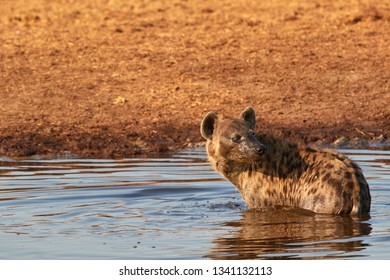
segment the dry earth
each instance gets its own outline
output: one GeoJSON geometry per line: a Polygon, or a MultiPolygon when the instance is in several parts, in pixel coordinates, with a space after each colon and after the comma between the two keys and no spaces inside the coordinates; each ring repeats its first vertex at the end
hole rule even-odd
{"type": "Polygon", "coordinates": [[[258,118],[258,131],[305,142],[330,142],[363,144],[372,143],[388,143],[390,121],[390,2],[378,0],[299,1],[295,0],[270,1],[240,0],[235,1],[219,0],[130,1],[120,0],[53,1],[39,0],[0,0],[0,155],[15,157],[34,156],[67,156],[113,158],[153,154],[177,150],[200,143],[199,124],[204,114],[211,110],[226,114],[239,114],[248,104],[255,108],[258,118]]]}

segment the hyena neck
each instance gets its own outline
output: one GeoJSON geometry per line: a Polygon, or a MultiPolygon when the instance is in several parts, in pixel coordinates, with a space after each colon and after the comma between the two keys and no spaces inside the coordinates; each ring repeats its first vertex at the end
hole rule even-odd
{"type": "Polygon", "coordinates": [[[217,158],[209,155],[209,159],[210,163],[217,172],[218,172],[235,185],[238,186],[239,182],[239,175],[250,170],[251,169],[251,165],[246,163],[238,163],[234,161],[224,160],[226,159],[221,158],[217,158]]]}
{"type": "Polygon", "coordinates": [[[228,160],[219,154],[214,147],[212,143],[208,142],[210,143],[207,143],[207,149],[208,159],[212,167],[218,172],[234,184],[236,185],[236,178],[238,175],[246,170],[247,166],[244,162],[244,164],[239,164],[236,162],[228,160]]]}

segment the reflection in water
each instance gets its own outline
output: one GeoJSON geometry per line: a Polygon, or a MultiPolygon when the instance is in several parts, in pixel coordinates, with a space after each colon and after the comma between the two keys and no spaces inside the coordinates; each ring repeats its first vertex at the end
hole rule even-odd
{"type": "Polygon", "coordinates": [[[206,158],[204,149],[186,151],[167,158],[110,160],[88,160],[68,159],[46,160],[12,160],[0,158],[0,259],[198,259],[202,258],[219,259],[315,259],[330,258],[363,259],[389,259],[390,245],[390,151],[362,150],[342,150],[360,164],[371,187],[372,205],[370,216],[359,217],[323,215],[301,210],[281,209],[263,212],[247,211],[239,193],[233,186],[212,169],[206,158]]]}
{"type": "MultiPolygon", "coordinates": [[[[372,229],[371,224],[367,222],[370,218],[368,215],[364,217],[339,216],[315,214],[304,210],[284,210],[279,209],[270,211],[255,211],[253,210],[242,213],[242,219],[237,222],[229,222],[224,225],[236,229],[233,236],[225,237],[219,237],[213,241],[214,246],[211,247],[211,251],[207,257],[213,259],[313,259],[345,257],[345,253],[358,252],[365,249],[368,245],[361,237],[369,235],[372,229]]],[[[357,253],[349,256],[356,256],[357,253]]]]}

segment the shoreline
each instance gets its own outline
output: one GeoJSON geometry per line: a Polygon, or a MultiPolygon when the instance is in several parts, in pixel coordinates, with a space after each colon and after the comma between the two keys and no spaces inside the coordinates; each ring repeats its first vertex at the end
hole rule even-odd
{"type": "MultiPolygon", "coordinates": [[[[205,147],[205,141],[200,142],[178,143],[168,148],[166,145],[161,146],[155,145],[148,147],[143,151],[137,150],[133,154],[131,149],[127,150],[109,150],[105,149],[99,150],[84,150],[83,152],[79,151],[63,150],[63,151],[46,148],[39,143],[38,143],[41,149],[40,153],[35,150],[27,149],[18,149],[9,151],[8,153],[0,152],[0,159],[20,160],[27,159],[40,159],[44,160],[55,159],[109,159],[117,160],[131,158],[140,158],[163,157],[169,156],[173,154],[187,150],[203,148],[205,147]],[[112,156],[107,156],[110,152],[112,156]]],[[[316,148],[336,150],[341,149],[358,149],[381,150],[390,150],[390,139],[388,139],[382,135],[374,139],[360,138],[356,137],[352,139],[342,136],[332,142],[322,139],[310,142],[298,141],[285,140],[288,141],[316,148]]],[[[1,151],[5,150],[4,149],[3,145],[0,150],[1,151]]],[[[12,146],[12,142],[8,144],[12,146]]]]}

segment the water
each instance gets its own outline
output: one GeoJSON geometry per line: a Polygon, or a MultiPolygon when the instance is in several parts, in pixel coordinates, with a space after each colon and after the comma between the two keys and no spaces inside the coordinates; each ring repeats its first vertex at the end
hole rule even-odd
{"type": "Polygon", "coordinates": [[[81,160],[69,159],[47,160],[18,160],[0,159],[0,259],[257,259],[330,259],[334,258],[351,259],[390,259],[390,151],[378,150],[341,150],[360,164],[371,187],[372,209],[371,214],[360,218],[317,214],[294,210],[283,210],[262,212],[248,211],[239,194],[232,185],[210,168],[203,149],[181,152],[167,158],[112,160],[81,160]]]}

